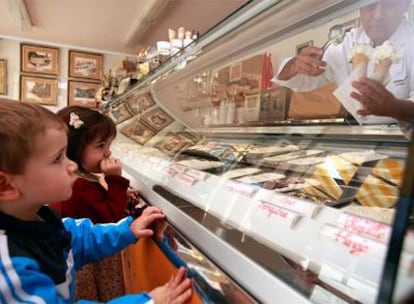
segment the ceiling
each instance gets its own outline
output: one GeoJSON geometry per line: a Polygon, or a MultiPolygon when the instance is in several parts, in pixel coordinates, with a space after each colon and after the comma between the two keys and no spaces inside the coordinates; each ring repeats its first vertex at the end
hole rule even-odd
{"type": "Polygon", "coordinates": [[[10,38],[28,42],[52,45],[112,54],[127,54],[134,55],[143,48],[154,44],[159,40],[168,40],[168,28],[177,30],[181,25],[189,30],[197,30],[202,34],[246,2],[248,0],[0,0],[0,38],[10,38]],[[32,24],[31,30],[23,30],[11,11],[9,5],[18,2],[25,4],[32,24]]]}

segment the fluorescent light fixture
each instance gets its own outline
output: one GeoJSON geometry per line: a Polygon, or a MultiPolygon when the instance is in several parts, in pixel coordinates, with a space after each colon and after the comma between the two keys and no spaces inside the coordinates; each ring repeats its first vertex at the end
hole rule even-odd
{"type": "Polygon", "coordinates": [[[15,21],[22,31],[30,31],[33,25],[24,0],[5,0],[5,2],[7,6],[12,17],[15,21]]]}

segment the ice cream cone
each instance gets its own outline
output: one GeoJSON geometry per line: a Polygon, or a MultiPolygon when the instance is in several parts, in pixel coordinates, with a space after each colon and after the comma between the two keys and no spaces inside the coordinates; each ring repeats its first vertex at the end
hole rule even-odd
{"type": "Polygon", "coordinates": [[[371,78],[383,84],[387,76],[389,69],[393,62],[390,58],[386,58],[377,62],[374,69],[374,72],[371,78]]]}
{"type": "Polygon", "coordinates": [[[362,54],[355,54],[352,59],[353,70],[354,69],[358,66],[358,65],[362,63],[362,62],[365,63],[365,67],[366,66],[368,65],[369,57],[367,55],[360,53],[362,54]]]}

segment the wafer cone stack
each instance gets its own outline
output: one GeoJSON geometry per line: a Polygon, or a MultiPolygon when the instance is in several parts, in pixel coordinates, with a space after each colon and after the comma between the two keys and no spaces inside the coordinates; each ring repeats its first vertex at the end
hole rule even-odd
{"type": "Polygon", "coordinates": [[[383,59],[376,63],[373,76],[371,78],[380,82],[383,83],[393,62],[392,61],[390,58],[386,58],[388,59],[383,59]]]}
{"type": "Polygon", "coordinates": [[[355,69],[360,63],[364,62],[365,64],[365,66],[367,66],[369,61],[369,57],[367,55],[363,54],[355,54],[352,60],[353,69],[355,69]]]}

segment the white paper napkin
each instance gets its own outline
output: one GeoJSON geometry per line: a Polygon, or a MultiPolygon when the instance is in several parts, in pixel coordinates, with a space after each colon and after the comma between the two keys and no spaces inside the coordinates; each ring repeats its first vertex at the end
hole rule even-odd
{"type": "Polygon", "coordinates": [[[354,99],[350,96],[351,92],[355,91],[355,88],[352,87],[352,82],[357,80],[361,77],[367,75],[367,66],[365,62],[361,62],[346,79],[333,93],[336,98],[341,102],[344,107],[357,121],[360,125],[365,124],[387,124],[396,123],[397,121],[391,117],[371,115],[363,116],[356,112],[362,108],[362,104],[358,101],[354,99]]]}

